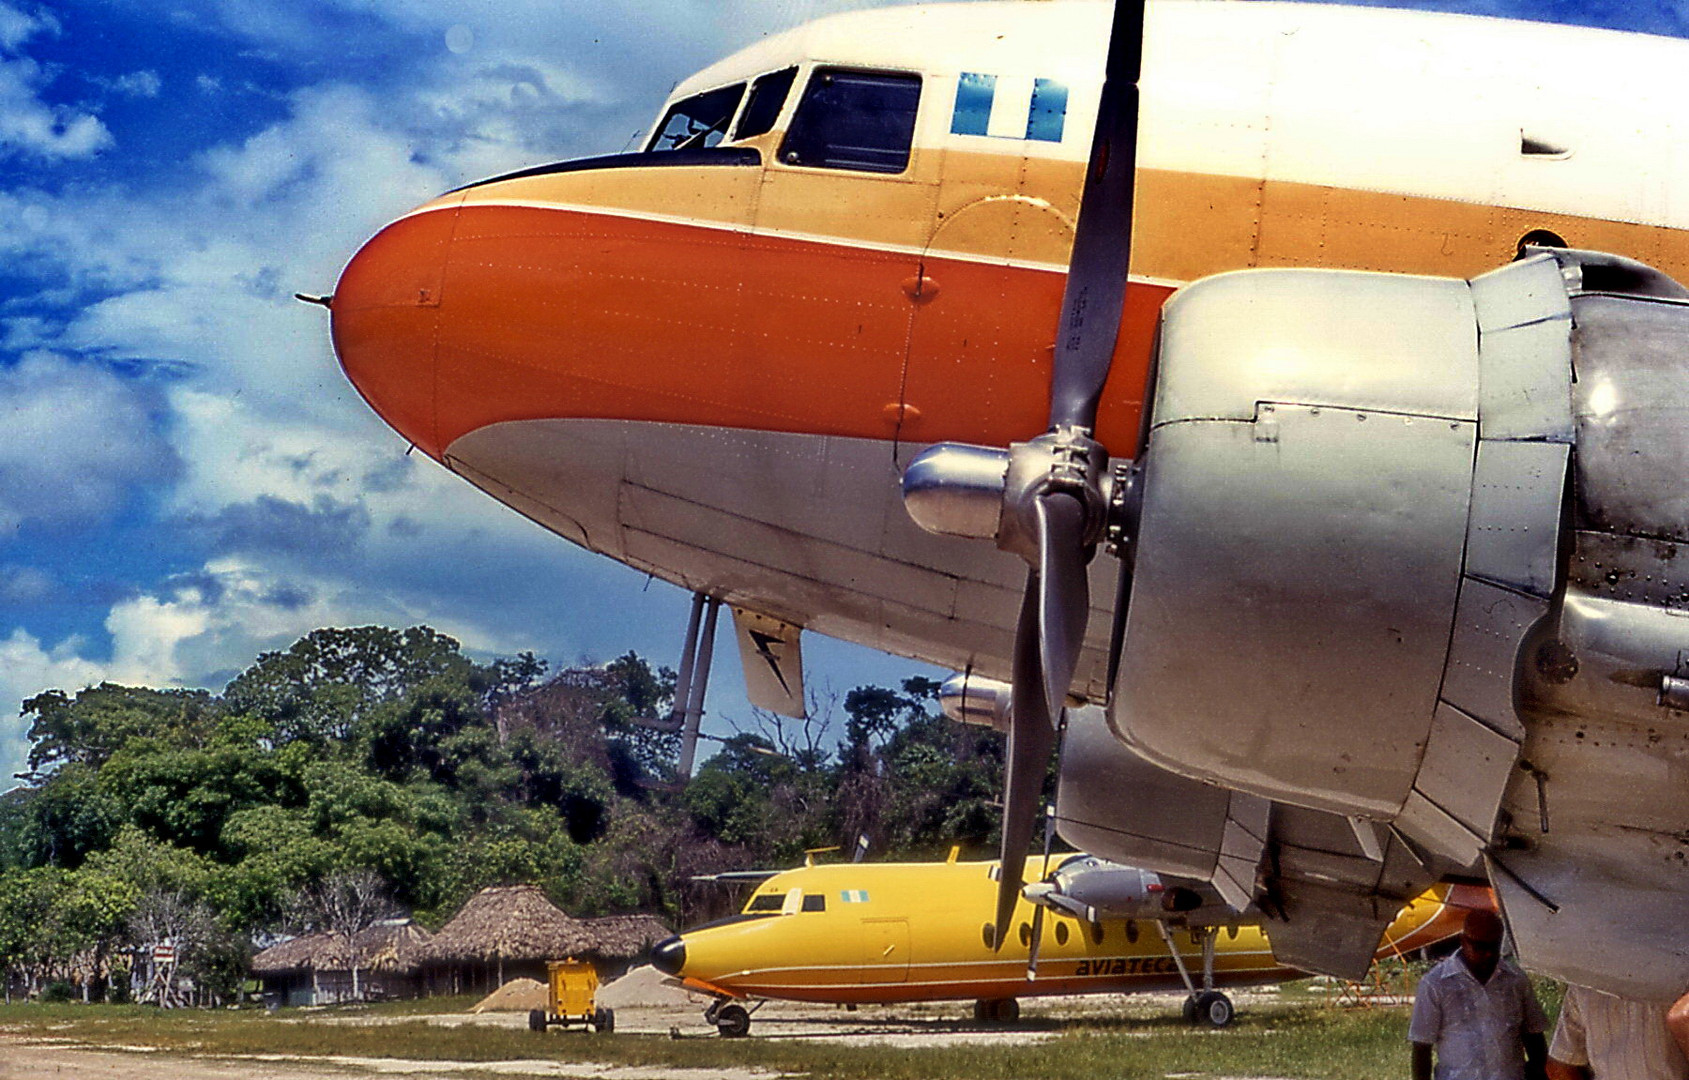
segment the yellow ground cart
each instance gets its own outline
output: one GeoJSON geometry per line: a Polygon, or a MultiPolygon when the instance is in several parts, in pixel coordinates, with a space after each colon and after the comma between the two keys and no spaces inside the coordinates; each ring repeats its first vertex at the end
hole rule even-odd
{"type": "Polygon", "coordinates": [[[548,1027],[578,1024],[591,1027],[595,1032],[606,1033],[614,1031],[614,1012],[611,1008],[597,1006],[595,998],[600,979],[592,962],[571,958],[548,963],[549,985],[547,1008],[530,1010],[528,1027],[535,1031],[545,1031],[548,1027]]]}

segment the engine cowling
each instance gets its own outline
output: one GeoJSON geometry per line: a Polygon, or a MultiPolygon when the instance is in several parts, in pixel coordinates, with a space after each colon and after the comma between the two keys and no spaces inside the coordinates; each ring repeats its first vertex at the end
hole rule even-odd
{"type": "Polygon", "coordinates": [[[1164,310],[1151,428],[1139,469],[1134,578],[1109,724],[1140,755],[1178,772],[1283,802],[1393,824],[1431,854],[1470,865],[1494,836],[1501,801],[1525,731],[1514,705],[1515,668],[1524,643],[1546,614],[1557,583],[1562,506],[1573,434],[1569,291],[1557,256],[1541,254],[1471,281],[1325,271],[1249,271],[1207,279],[1182,290],[1164,310]]]}

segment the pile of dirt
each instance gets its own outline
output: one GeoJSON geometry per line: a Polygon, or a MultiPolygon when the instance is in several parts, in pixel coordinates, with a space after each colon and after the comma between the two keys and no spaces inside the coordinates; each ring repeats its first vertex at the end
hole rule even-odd
{"type": "Polygon", "coordinates": [[[539,981],[529,978],[518,978],[507,982],[475,1005],[469,1011],[474,1013],[493,1012],[527,1012],[534,1009],[544,1009],[548,1007],[549,988],[539,981]]]}
{"type": "Polygon", "coordinates": [[[680,987],[664,983],[665,977],[649,965],[642,965],[631,970],[624,976],[599,989],[596,1000],[599,1005],[617,1009],[649,1007],[682,1007],[707,1000],[701,995],[696,995],[680,987]]]}

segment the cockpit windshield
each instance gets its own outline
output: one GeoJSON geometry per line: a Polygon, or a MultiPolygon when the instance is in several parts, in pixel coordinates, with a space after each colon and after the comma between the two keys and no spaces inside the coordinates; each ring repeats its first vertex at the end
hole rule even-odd
{"type": "Polygon", "coordinates": [[[725,138],[745,89],[743,82],[697,94],[678,102],[669,108],[647,148],[651,152],[686,150],[714,147],[725,138]]]}

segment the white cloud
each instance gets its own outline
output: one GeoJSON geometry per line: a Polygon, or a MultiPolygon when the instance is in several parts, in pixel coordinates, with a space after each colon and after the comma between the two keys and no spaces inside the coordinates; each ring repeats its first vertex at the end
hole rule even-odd
{"type": "Polygon", "coordinates": [[[22,701],[46,689],[64,688],[71,692],[100,681],[102,666],[76,655],[81,641],[71,639],[50,650],[44,648],[38,639],[21,629],[15,629],[8,638],[0,639],[0,792],[14,786],[13,776],[24,769],[28,752],[26,728],[20,715],[22,701]]]}
{"type": "Polygon", "coordinates": [[[157,98],[161,92],[163,85],[161,77],[153,70],[141,70],[117,77],[111,84],[114,90],[132,97],[143,98],[157,98]]]}
{"type": "Polygon", "coordinates": [[[153,424],[151,392],[97,365],[73,362],[50,353],[29,353],[16,367],[0,371],[0,534],[9,533],[28,521],[56,527],[97,523],[111,516],[134,486],[163,480],[174,471],[175,457],[153,424]]]}

